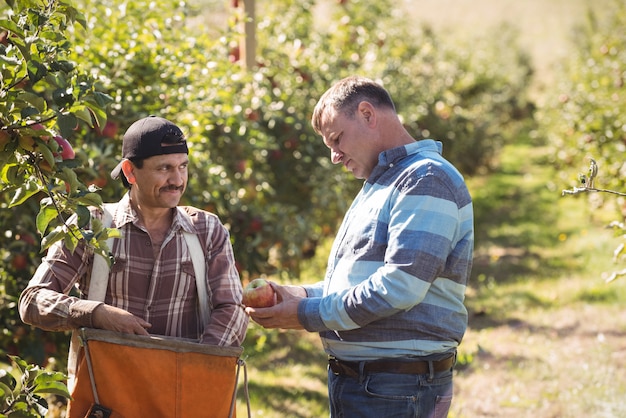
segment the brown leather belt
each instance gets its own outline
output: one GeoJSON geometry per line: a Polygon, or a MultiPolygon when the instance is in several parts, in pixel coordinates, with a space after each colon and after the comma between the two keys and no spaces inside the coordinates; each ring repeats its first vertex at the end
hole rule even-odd
{"type": "MultiPolygon", "coordinates": [[[[370,372],[408,374],[429,374],[429,361],[400,361],[382,360],[380,361],[372,361],[364,362],[363,371],[365,373],[370,372]]],[[[329,360],[329,367],[335,375],[359,377],[360,362],[349,362],[330,357],[329,360]]],[[[452,369],[455,362],[455,356],[453,355],[445,359],[432,362],[433,372],[440,372],[452,369]]]]}

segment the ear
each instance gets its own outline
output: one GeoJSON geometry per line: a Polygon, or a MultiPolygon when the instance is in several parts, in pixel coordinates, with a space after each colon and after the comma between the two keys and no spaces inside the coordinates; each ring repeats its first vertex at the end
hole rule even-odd
{"type": "Polygon", "coordinates": [[[371,103],[366,101],[363,101],[358,104],[357,113],[360,118],[365,121],[366,124],[370,127],[374,127],[376,124],[376,110],[371,103]]]}
{"type": "Polygon", "coordinates": [[[135,168],[131,161],[126,159],[122,161],[122,171],[127,180],[129,184],[135,184],[136,180],[136,177],[134,173],[135,168]]]}

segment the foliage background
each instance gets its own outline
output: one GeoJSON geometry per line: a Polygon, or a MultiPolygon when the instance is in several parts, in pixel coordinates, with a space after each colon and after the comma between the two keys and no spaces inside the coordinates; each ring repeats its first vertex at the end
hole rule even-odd
{"type": "MultiPolygon", "coordinates": [[[[153,113],[174,120],[187,132],[191,146],[192,171],[185,203],[214,211],[229,226],[243,279],[260,274],[276,274],[287,279],[298,276],[300,260],[313,256],[318,242],[331,234],[359,185],[329,163],[326,149],[310,128],[309,119],[314,102],[333,81],[357,72],[382,81],[392,92],[409,128],[419,137],[436,137],[445,142],[446,155],[469,174],[488,168],[499,147],[516,131],[515,121],[528,115],[528,103],[523,92],[530,70],[526,55],[514,48],[515,34],[510,30],[501,43],[485,44],[480,55],[469,54],[463,45],[447,46],[428,28],[414,32],[387,1],[338,3],[331,10],[327,28],[318,28],[314,2],[259,2],[257,66],[246,72],[236,58],[242,18],[240,9],[226,8],[221,12],[228,23],[220,28],[205,25],[201,12],[203,4],[187,4],[169,0],[124,2],[80,0],[75,5],[84,15],[86,25],[73,25],[68,29],[69,59],[94,80],[97,89],[112,98],[107,108],[107,125],[94,128],[82,124],[67,136],[77,150],[79,164],[74,169],[80,183],[97,185],[104,201],[118,199],[123,192],[121,185],[107,178],[119,159],[122,133],[134,120],[153,113]]],[[[7,330],[20,327],[14,308],[17,295],[38,264],[38,241],[32,222],[39,208],[35,198],[24,203],[18,212],[6,206],[0,209],[12,227],[5,233],[5,261],[26,255],[27,263],[17,267],[5,262],[7,294],[7,330]]],[[[29,328],[21,338],[10,332],[5,345],[40,363],[49,355],[39,347],[36,358],[27,350],[43,337],[29,328]]]]}
{"type": "MultiPolygon", "coordinates": [[[[242,16],[227,3],[210,0],[189,4],[166,0],[122,2],[79,0],[74,5],[85,14],[85,27],[73,26],[67,31],[72,59],[112,101],[106,108],[107,125],[97,129],[84,125],[68,135],[77,152],[78,165],[72,168],[81,183],[101,187],[99,193],[106,202],[121,197],[122,185],[108,180],[108,174],[120,157],[122,132],[135,120],[151,113],[174,119],[188,133],[193,167],[185,202],[216,212],[230,229],[243,281],[262,273],[284,282],[296,282],[310,262],[323,258],[312,280],[323,275],[324,246],[360,184],[329,163],[327,151],[309,127],[310,112],[317,99],[332,82],[355,72],[380,80],[390,91],[407,127],[417,138],[432,137],[444,141],[444,153],[470,179],[483,177],[500,168],[502,150],[522,139],[536,146],[547,143],[555,157],[541,163],[560,167],[559,182],[574,182],[582,161],[581,151],[602,156],[601,168],[611,168],[615,182],[621,169],[616,158],[623,142],[622,99],[623,8],[617,1],[612,25],[596,25],[579,32],[578,53],[565,63],[558,83],[549,84],[544,101],[536,98],[533,62],[513,25],[498,26],[480,38],[466,36],[452,40],[428,25],[416,25],[388,0],[325,2],[280,0],[257,2],[258,67],[245,72],[236,58],[242,16]]],[[[40,207],[36,196],[15,209],[7,207],[10,196],[6,189],[1,195],[0,214],[6,229],[0,240],[3,256],[0,265],[0,315],[3,320],[0,347],[34,362],[63,370],[67,337],[22,326],[14,309],[17,297],[39,262],[39,238],[33,221],[40,207]]],[[[499,196],[477,187],[475,197],[479,214],[477,244],[486,248],[497,242],[500,232],[490,228],[493,210],[511,213],[520,196],[505,188],[499,196]]],[[[271,362],[281,355],[272,349],[294,342],[281,333],[267,333],[252,326],[247,342],[254,360],[271,362]]],[[[473,282],[485,287],[499,278],[490,261],[475,269],[473,282]]],[[[305,339],[283,354],[290,365],[299,352],[305,358],[314,344],[305,339]]],[[[493,261],[493,254],[479,250],[476,255],[493,261]]]]}

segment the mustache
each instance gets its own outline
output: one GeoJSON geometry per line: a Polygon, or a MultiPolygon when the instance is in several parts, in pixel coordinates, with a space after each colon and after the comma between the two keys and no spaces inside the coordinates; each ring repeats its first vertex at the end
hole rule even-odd
{"type": "Polygon", "coordinates": [[[164,191],[181,191],[181,193],[184,189],[184,187],[182,186],[170,185],[168,186],[163,187],[159,190],[164,191]]]}

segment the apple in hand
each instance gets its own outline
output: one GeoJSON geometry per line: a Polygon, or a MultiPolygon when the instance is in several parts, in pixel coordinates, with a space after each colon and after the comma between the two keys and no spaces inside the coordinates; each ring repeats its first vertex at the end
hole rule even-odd
{"type": "Polygon", "coordinates": [[[243,304],[248,307],[259,308],[271,307],[276,304],[276,299],[274,290],[268,281],[262,278],[258,278],[251,281],[246,287],[243,292],[243,304]]]}

